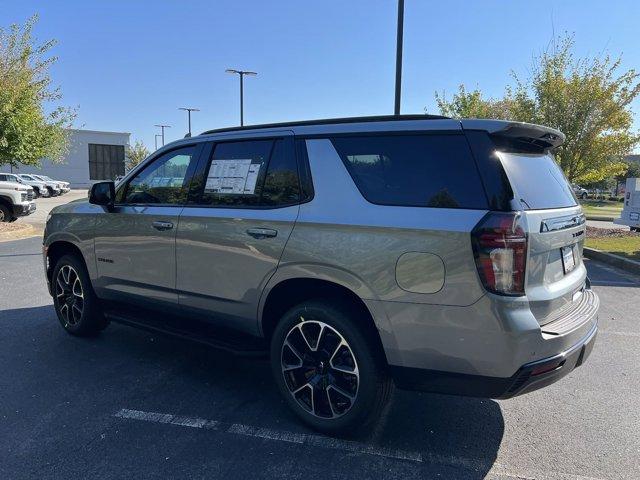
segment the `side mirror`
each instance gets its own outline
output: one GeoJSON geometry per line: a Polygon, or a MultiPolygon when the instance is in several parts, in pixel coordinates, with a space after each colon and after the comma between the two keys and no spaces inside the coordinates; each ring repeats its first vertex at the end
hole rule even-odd
{"type": "Polygon", "coordinates": [[[115,200],[115,184],[111,181],[106,181],[93,184],[89,193],[89,203],[97,205],[106,206],[109,210],[114,206],[115,200]]]}

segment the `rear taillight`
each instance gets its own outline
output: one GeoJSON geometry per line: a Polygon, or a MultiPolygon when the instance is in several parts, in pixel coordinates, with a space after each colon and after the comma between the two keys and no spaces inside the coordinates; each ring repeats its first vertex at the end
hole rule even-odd
{"type": "Polygon", "coordinates": [[[472,231],[472,242],[475,260],[480,278],[485,288],[494,294],[515,296],[524,295],[525,272],[527,249],[527,237],[520,223],[521,219],[519,213],[509,213],[489,212],[472,231]]]}

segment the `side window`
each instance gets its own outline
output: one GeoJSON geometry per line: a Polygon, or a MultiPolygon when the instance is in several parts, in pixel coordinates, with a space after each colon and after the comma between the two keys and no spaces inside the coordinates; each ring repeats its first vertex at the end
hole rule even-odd
{"type": "Polygon", "coordinates": [[[283,139],[268,139],[264,140],[251,140],[220,143],[216,144],[204,178],[204,188],[200,187],[202,192],[199,204],[205,205],[238,207],[253,207],[287,205],[296,203],[299,198],[299,184],[295,156],[283,139]]]}
{"type": "Polygon", "coordinates": [[[345,164],[362,195],[372,203],[386,205],[452,208],[485,209],[488,204],[476,165],[464,136],[449,134],[389,135],[338,137],[332,139],[333,145],[345,164]]]}
{"type": "Polygon", "coordinates": [[[296,160],[292,152],[287,149],[284,140],[276,140],[267,171],[264,185],[262,193],[262,199],[261,204],[266,206],[289,205],[297,203],[300,197],[300,188],[296,160]]]}
{"type": "Polygon", "coordinates": [[[184,204],[187,196],[190,167],[194,167],[196,147],[190,146],[171,151],[156,159],[129,181],[123,192],[121,203],[132,204],[184,204]]]}
{"type": "Polygon", "coordinates": [[[0,174],[0,181],[7,181],[7,176],[5,175],[0,174]]]}
{"type": "Polygon", "coordinates": [[[205,185],[200,203],[205,205],[226,206],[255,206],[259,204],[265,172],[273,148],[274,140],[260,140],[229,142],[216,144],[204,178],[205,185]]]}

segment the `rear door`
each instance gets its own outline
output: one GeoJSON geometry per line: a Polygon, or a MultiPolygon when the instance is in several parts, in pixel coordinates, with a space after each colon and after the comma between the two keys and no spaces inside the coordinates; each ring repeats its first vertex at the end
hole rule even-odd
{"type": "Polygon", "coordinates": [[[532,311],[541,325],[551,322],[564,312],[579,304],[585,283],[586,269],[582,261],[582,252],[586,229],[584,216],[572,189],[552,155],[548,153],[516,153],[499,152],[498,155],[514,192],[514,199],[520,203],[524,219],[523,224],[527,232],[529,247],[525,290],[532,311]]]}
{"type": "Polygon", "coordinates": [[[274,273],[298,215],[300,190],[293,138],[289,131],[270,137],[219,141],[211,144],[199,167],[191,200],[181,215],[176,242],[177,284],[180,306],[186,313],[197,314],[202,318],[254,333],[256,329],[257,304],[264,285],[274,273]]]}

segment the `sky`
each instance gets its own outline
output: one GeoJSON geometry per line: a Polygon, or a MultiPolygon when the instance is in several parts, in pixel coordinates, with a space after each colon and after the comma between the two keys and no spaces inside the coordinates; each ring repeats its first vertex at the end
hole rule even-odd
{"type": "MultiPolygon", "coordinates": [[[[397,0],[195,1],[1,0],[0,26],[23,22],[36,12],[40,18],[34,33],[39,41],[57,39],[53,54],[59,58],[51,71],[53,84],[60,87],[65,105],[77,107],[76,128],[129,132],[152,150],[158,122],[173,126],[166,130],[166,142],[183,137],[187,130],[186,114],[177,107],[200,107],[192,116],[193,133],[239,124],[239,78],[224,72],[228,68],[255,70],[259,75],[245,79],[245,124],[250,124],[337,117],[393,114],[397,0]]],[[[459,84],[481,89],[487,96],[501,97],[513,71],[526,77],[533,55],[542,51],[555,34],[574,33],[577,56],[595,55],[604,51],[622,58],[623,69],[640,69],[640,2],[634,1],[465,1],[405,0],[402,113],[437,113],[433,92],[455,93],[459,84]]],[[[640,116],[640,100],[632,108],[640,116]]],[[[636,119],[636,130],[640,130],[640,118],[636,119]]]]}

